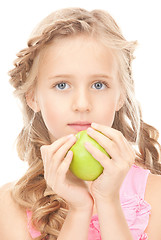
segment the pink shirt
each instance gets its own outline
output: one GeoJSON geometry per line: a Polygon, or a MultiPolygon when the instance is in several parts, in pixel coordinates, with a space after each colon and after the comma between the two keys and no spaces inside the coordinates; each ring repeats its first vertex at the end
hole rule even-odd
{"type": "MultiPolygon", "coordinates": [[[[134,240],[148,240],[148,236],[144,232],[148,224],[151,207],[146,201],[145,203],[144,197],[147,179],[150,172],[149,170],[146,170],[139,167],[135,165],[133,165],[129,171],[121,187],[120,192],[120,198],[122,209],[124,213],[127,222],[132,235],[134,240]]],[[[95,216],[92,216],[89,228],[89,233],[88,240],[101,240],[100,229],[100,228],[97,215],[93,215],[95,216]]],[[[28,211],[27,210],[28,226],[28,227],[30,234],[33,239],[41,235],[41,233],[35,230],[32,226],[30,222],[32,214],[32,212],[28,211]]],[[[108,212],[107,214],[107,219],[108,217],[108,212]]]]}

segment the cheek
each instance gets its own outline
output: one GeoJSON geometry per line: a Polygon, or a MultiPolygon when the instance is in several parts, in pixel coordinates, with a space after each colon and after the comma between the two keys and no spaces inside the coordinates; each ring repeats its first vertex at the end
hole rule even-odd
{"type": "Polygon", "coordinates": [[[117,105],[117,103],[116,99],[115,99],[111,97],[112,98],[104,98],[104,100],[98,103],[100,104],[97,104],[97,113],[99,117],[100,115],[100,120],[99,118],[100,123],[101,123],[110,127],[112,126],[115,116],[116,109],[117,105]]]}
{"type": "Polygon", "coordinates": [[[46,126],[48,130],[52,135],[55,129],[54,126],[59,126],[61,121],[61,119],[65,119],[62,117],[64,116],[63,113],[64,111],[60,102],[59,101],[59,105],[57,101],[52,98],[52,100],[49,96],[46,98],[40,99],[39,103],[41,111],[42,116],[46,126]]]}
{"type": "Polygon", "coordinates": [[[54,104],[54,106],[53,104],[51,108],[50,106],[47,112],[46,110],[46,118],[51,122],[60,122],[60,121],[64,116],[64,112],[62,108],[59,104],[54,104]]]}
{"type": "Polygon", "coordinates": [[[46,126],[48,130],[50,138],[52,142],[61,137],[62,135],[63,137],[63,126],[64,128],[63,122],[64,116],[62,112],[58,107],[59,106],[53,106],[51,107],[50,107],[44,111],[42,111],[42,115],[46,126]]]}
{"type": "Polygon", "coordinates": [[[110,127],[112,126],[115,116],[115,108],[114,107],[115,105],[112,107],[108,105],[107,106],[104,112],[104,114],[105,124],[110,127]]]}

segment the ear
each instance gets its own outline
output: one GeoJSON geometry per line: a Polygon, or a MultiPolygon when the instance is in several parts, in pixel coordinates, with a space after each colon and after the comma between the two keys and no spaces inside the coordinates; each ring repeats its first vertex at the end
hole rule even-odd
{"type": "Polygon", "coordinates": [[[125,102],[125,98],[123,94],[121,94],[116,108],[116,111],[119,111],[123,106],[125,102]]]}
{"type": "Polygon", "coordinates": [[[37,100],[34,90],[32,90],[28,91],[25,95],[25,96],[27,104],[35,113],[40,111],[40,108],[38,103],[37,100]]]}

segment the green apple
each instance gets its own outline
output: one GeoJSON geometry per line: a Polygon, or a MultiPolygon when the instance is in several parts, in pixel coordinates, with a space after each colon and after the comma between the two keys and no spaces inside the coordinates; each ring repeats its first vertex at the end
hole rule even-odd
{"type": "Polygon", "coordinates": [[[104,153],[110,158],[110,157],[103,147],[97,142],[87,134],[87,130],[84,130],[79,132],[75,135],[77,138],[77,142],[72,146],[70,150],[73,152],[73,158],[69,168],[75,176],[86,181],[92,181],[98,178],[103,171],[103,167],[102,166],[87,150],[84,145],[86,143],[84,142],[89,142],[94,146],[104,153]]]}

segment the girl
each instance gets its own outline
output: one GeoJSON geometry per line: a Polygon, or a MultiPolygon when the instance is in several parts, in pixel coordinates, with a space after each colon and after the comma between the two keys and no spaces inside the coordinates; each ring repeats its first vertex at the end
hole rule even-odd
{"type": "Polygon", "coordinates": [[[28,162],[29,167],[25,175],[17,183],[9,183],[1,188],[0,203],[0,226],[1,238],[7,240],[37,239],[80,240],[126,240],[143,240],[147,239],[154,240],[161,240],[161,211],[160,204],[161,200],[160,155],[160,146],[157,141],[158,133],[156,129],[143,122],[140,107],[134,95],[134,85],[131,66],[136,42],[128,42],[123,36],[119,28],[111,16],[106,11],[96,10],[90,12],[83,9],[71,8],[54,12],[42,21],[34,31],[28,43],[28,47],[18,53],[14,69],[9,72],[10,82],[14,87],[16,96],[20,98],[23,107],[24,127],[18,137],[17,144],[18,153],[21,159],[28,162]],[[77,178],[70,172],[69,168],[73,155],[70,149],[76,142],[75,134],[79,131],[84,129],[93,138],[109,153],[111,159],[88,143],[84,146],[104,168],[103,172],[94,182],[87,182],[77,178]]]}

